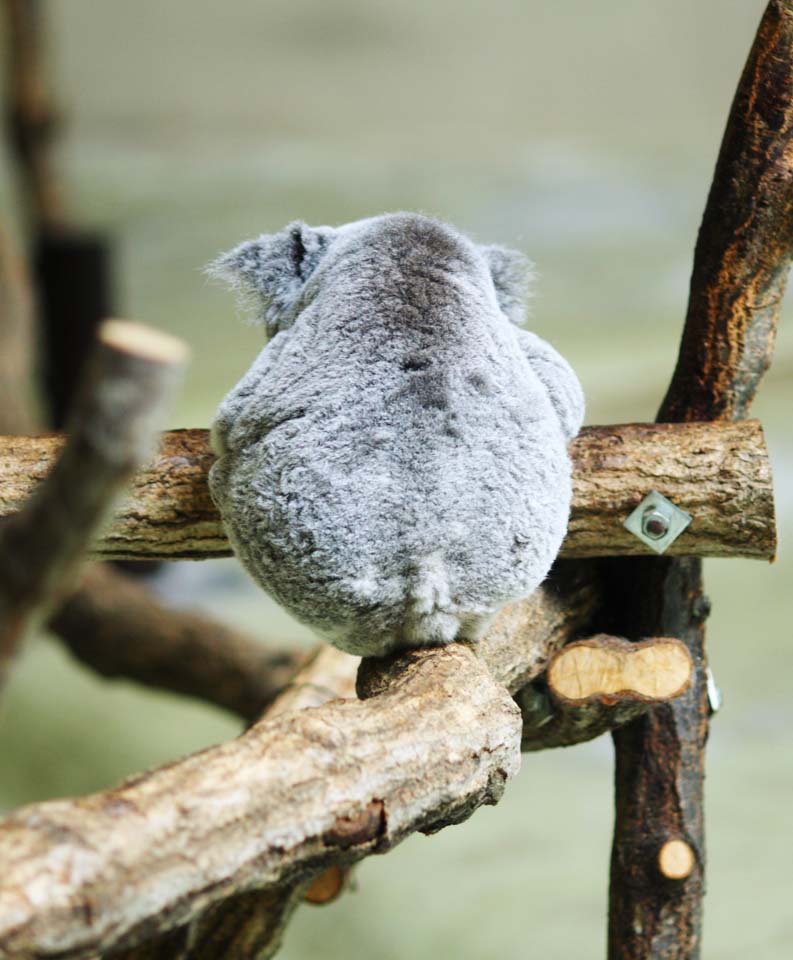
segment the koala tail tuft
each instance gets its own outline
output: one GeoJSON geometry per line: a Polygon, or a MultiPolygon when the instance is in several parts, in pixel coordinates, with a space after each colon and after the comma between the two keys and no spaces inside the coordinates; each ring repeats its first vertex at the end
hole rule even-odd
{"type": "Polygon", "coordinates": [[[405,641],[411,646],[431,646],[448,644],[456,640],[460,627],[459,618],[450,611],[451,601],[447,571],[440,553],[433,553],[420,562],[411,578],[403,628],[405,641]]]}

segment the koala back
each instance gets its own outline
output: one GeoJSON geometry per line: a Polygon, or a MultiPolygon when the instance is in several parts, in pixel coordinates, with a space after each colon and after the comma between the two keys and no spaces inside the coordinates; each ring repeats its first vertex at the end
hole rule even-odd
{"type": "Polygon", "coordinates": [[[361,654],[383,654],[397,648],[477,638],[503,603],[530,594],[546,575],[565,533],[570,501],[570,473],[565,426],[514,325],[502,308],[486,257],[471,242],[446,226],[416,215],[393,215],[341,229],[302,287],[290,321],[279,328],[246,375],[222,402],[214,429],[220,457],[210,472],[210,487],[236,552],[255,579],[288,609],[342,649],[361,654]]]}

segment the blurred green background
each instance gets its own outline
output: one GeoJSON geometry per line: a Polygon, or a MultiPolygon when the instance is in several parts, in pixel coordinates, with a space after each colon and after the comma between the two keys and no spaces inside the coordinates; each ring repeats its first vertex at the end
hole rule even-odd
{"type": "MultiPolygon", "coordinates": [[[[535,259],[540,274],[531,325],[569,357],[586,386],[589,423],[651,419],[671,374],[683,318],[693,245],[726,115],[765,0],[568,1],[376,0],[168,0],[49,0],[59,97],[70,119],[61,157],[75,207],[82,220],[114,231],[124,314],[174,331],[190,341],[195,357],[172,426],[207,426],[221,397],[261,347],[261,333],[240,323],[231,296],[204,280],[200,268],[218,252],[253,234],[276,230],[293,218],[332,224],[399,208],[418,210],[449,220],[481,241],[515,245],[535,259]]],[[[431,839],[414,838],[386,857],[368,860],[357,871],[357,891],[328,908],[302,908],[287,935],[283,957],[472,958],[591,958],[603,956],[612,805],[610,740],[524,758],[524,769],[499,806],[431,839]]],[[[711,561],[705,580],[715,608],[709,626],[711,662],[726,702],[711,729],[707,786],[709,869],[704,956],[787,960],[793,952],[793,747],[792,562],[787,547],[793,520],[793,447],[788,426],[793,406],[793,318],[785,308],[775,361],[753,412],[765,422],[775,468],[781,544],[778,562],[711,561]]],[[[238,725],[219,711],[90,676],[43,636],[31,644],[0,706],[0,807],[97,788],[130,773],[235,734],[238,725]]],[[[312,638],[249,584],[233,561],[171,565],[157,587],[175,602],[204,607],[275,642],[310,643],[312,638]]],[[[13,213],[12,171],[2,157],[0,199],[13,213]]]]}

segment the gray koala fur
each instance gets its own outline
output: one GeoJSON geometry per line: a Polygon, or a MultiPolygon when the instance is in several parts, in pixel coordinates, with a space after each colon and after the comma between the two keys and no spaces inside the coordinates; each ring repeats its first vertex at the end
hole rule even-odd
{"type": "Polygon", "coordinates": [[[546,576],[565,534],[571,495],[571,469],[566,443],[580,430],[585,402],[578,379],[566,361],[539,337],[516,326],[524,318],[531,266],[521,254],[498,246],[481,247],[447,225],[417,214],[397,212],[332,228],[293,223],[279,233],[244,242],[208,268],[253,299],[270,339],[247,373],[222,401],[212,431],[218,458],[210,473],[210,488],[234,549],[250,573],[277,601],[337,647],[360,655],[383,655],[395,649],[477,639],[503,604],[530,594],[546,576]]]}

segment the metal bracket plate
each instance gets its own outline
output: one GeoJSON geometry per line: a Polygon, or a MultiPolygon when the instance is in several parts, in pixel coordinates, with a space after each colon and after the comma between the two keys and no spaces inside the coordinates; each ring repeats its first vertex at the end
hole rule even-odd
{"type": "Polygon", "coordinates": [[[639,504],[624,521],[623,525],[655,553],[663,554],[666,550],[692,522],[692,516],[678,507],[671,501],[658,492],[654,490],[645,496],[639,504]]]}

